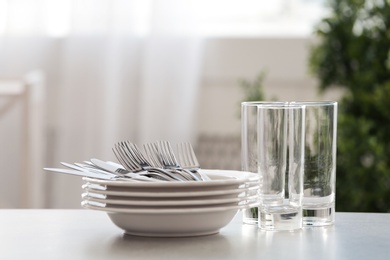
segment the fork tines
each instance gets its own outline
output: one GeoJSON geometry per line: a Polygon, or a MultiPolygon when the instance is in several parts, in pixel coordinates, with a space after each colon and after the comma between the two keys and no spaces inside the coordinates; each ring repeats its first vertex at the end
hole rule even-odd
{"type": "Polygon", "coordinates": [[[177,145],[179,161],[181,166],[184,168],[199,168],[200,166],[195,154],[195,153],[191,144],[191,143],[186,142],[188,143],[181,143],[177,145]]]}
{"type": "Polygon", "coordinates": [[[128,141],[121,141],[114,145],[113,151],[119,162],[128,170],[133,172],[145,170],[157,170],[168,175],[177,174],[182,175],[176,177],[180,179],[183,177],[188,180],[199,180],[198,176],[195,175],[191,172],[196,172],[200,167],[192,147],[190,143],[184,143],[178,144],[178,161],[177,159],[171,145],[168,141],[158,141],[154,143],[148,143],[143,145],[144,154],[141,151],[137,145],[128,141]]]}

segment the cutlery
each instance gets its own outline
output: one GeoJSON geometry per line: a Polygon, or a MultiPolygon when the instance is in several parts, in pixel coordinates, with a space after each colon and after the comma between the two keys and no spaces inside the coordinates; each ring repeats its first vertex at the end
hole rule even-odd
{"type": "Polygon", "coordinates": [[[180,164],[183,168],[188,170],[193,173],[199,175],[200,178],[204,181],[209,181],[210,179],[209,177],[203,174],[198,171],[200,169],[200,165],[196,157],[195,153],[191,144],[189,143],[182,143],[177,145],[178,155],[180,164]]]}
{"type": "Polygon", "coordinates": [[[94,178],[98,179],[107,180],[119,180],[134,181],[138,181],[128,178],[123,178],[118,176],[112,175],[108,175],[96,173],[85,171],[81,171],[69,169],[55,168],[44,168],[44,170],[55,172],[62,173],[79,176],[86,177],[94,178]]]}
{"type": "Polygon", "coordinates": [[[113,164],[94,158],[93,158],[90,160],[94,166],[98,166],[97,167],[112,173],[127,174],[131,172],[127,170],[122,167],[114,166],[113,164]]]}
{"type": "Polygon", "coordinates": [[[64,162],[61,162],[62,165],[71,169],[83,172],[89,172],[93,173],[102,174],[108,175],[115,176],[115,175],[111,173],[100,169],[92,168],[87,168],[79,166],[64,162]]]}
{"type": "Polygon", "coordinates": [[[148,172],[141,173],[141,172],[137,173],[133,173],[129,171],[124,169],[120,166],[116,165],[94,158],[90,160],[92,161],[91,162],[98,167],[104,169],[104,170],[117,175],[119,176],[124,175],[122,176],[127,176],[133,178],[141,179],[147,181],[153,181],[157,180],[146,176],[144,175],[147,175],[157,177],[158,182],[162,178],[166,180],[170,180],[159,174],[156,174],[148,172]]]}
{"type": "Polygon", "coordinates": [[[176,158],[172,148],[169,142],[167,141],[160,141],[155,144],[157,148],[158,149],[156,149],[161,158],[162,163],[165,169],[170,169],[175,170],[181,172],[182,175],[189,176],[190,180],[201,181],[202,181],[202,179],[192,172],[183,168],[178,162],[176,158]]]}
{"type": "Polygon", "coordinates": [[[113,176],[123,179],[129,178],[138,180],[143,181],[164,181],[171,180],[164,177],[166,176],[161,176],[160,174],[156,174],[148,172],[140,173],[135,173],[129,172],[125,174],[120,174],[116,172],[110,172],[101,168],[102,169],[92,168],[85,168],[81,167],[71,164],[65,162],[61,162],[61,164],[69,168],[79,171],[83,172],[87,172],[106,175],[113,176]]]}
{"type": "Polygon", "coordinates": [[[155,167],[166,169],[170,171],[172,171],[182,175],[185,178],[190,181],[191,181],[195,180],[189,174],[182,172],[178,172],[180,171],[176,168],[167,167],[163,164],[162,155],[158,150],[157,145],[154,143],[148,143],[143,145],[146,157],[152,166],[155,167]]]}
{"type": "Polygon", "coordinates": [[[150,163],[148,162],[135,145],[127,141],[128,142],[121,142],[116,144],[113,149],[114,154],[124,167],[128,170],[132,172],[138,172],[147,171],[150,173],[152,172],[161,174],[168,177],[173,181],[184,181],[187,180],[177,174],[168,171],[161,168],[156,167],[152,167],[150,163]]]}

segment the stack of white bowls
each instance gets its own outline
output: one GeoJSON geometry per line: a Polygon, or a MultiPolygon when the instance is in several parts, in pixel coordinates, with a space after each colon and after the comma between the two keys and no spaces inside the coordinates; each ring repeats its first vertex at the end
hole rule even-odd
{"type": "Polygon", "coordinates": [[[171,237],[194,236],[207,235],[216,233],[230,222],[239,210],[256,206],[258,201],[257,196],[259,185],[259,178],[257,174],[247,172],[218,170],[200,170],[202,174],[206,174],[210,179],[209,181],[184,181],[145,182],[110,180],[101,180],[85,177],[83,186],[82,203],[84,208],[106,212],[113,223],[123,230],[127,234],[143,236],[171,237]]]}

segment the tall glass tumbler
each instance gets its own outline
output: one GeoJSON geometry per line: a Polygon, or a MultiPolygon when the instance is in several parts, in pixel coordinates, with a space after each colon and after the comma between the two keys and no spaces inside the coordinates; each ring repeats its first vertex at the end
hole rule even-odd
{"type": "Polygon", "coordinates": [[[300,104],[305,106],[306,113],[305,128],[305,162],[304,185],[303,210],[303,226],[321,226],[332,225],[335,220],[335,196],[336,174],[336,152],[337,130],[337,102],[331,101],[322,101],[320,102],[294,102],[294,104],[300,104]]]}
{"type": "MultiPolygon", "coordinates": [[[[282,109],[284,116],[288,114],[286,111],[288,106],[288,102],[243,102],[241,105],[242,139],[241,152],[242,170],[251,172],[261,174],[261,166],[264,167],[264,165],[260,164],[262,158],[260,156],[260,149],[264,143],[263,137],[260,133],[264,133],[263,124],[264,116],[259,112],[263,111],[259,108],[264,106],[271,107],[276,107],[282,109]]],[[[247,224],[257,224],[259,219],[259,212],[258,207],[244,210],[243,215],[243,222],[247,224]]],[[[298,108],[294,110],[298,113],[302,113],[302,109],[298,108]]],[[[287,119],[283,122],[287,124],[287,119]]],[[[287,160],[284,156],[282,160],[287,160]]],[[[282,141],[285,142],[286,138],[282,141]]],[[[288,132],[284,132],[285,135],[288,132]]]]}
{"type": "Polygon", "coordinates": [[[295,105],[274,106],[272,105],[260,105],[258,108],[258,121],[259,125],[258,130],[259,139],[258,154],[260,175],[262,181],[259,192],[260,196],[259,215],[259,221],[258,225],[261,229],[277,231],[282,230],[296,230],[302,228],[302,208],[303,186],[304,152],[304,127],[305,111],[303,106],[295,105]]]}
{"type": "MultiPolygon", "coordinates": [[[[241,156],[242,170],[245,171],[260,174],[259,163],[259,153],[258,149],[259,145],[258,133],[259,129],[258,106],[261,105],[269,105],[284,106],[288,104],[287,102],[264,102],[242,102],[241,105],[241,138],[242,142],[241,149],[241,156]]],[[[258,224],[258,207],[253,208],[243,210],[243,222],[246,224],[258,224]]]]}

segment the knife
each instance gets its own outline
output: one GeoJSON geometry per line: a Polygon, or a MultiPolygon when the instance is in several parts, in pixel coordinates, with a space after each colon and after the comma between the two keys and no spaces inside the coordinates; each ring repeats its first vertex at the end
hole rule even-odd
{"type": "Polygon", "coordinates": [[[114,166],[114,165],[104,161],[94,158],[93,157],[90,161],[95,165],[100,168],[109,172],[114,173],[128,173],[130,172],[121,167],[114,166]]]}
{"type": "MultiPolygon", "coordinates": [[[[55,168],[44,168],[44,170],[55,172],[63,173],[73,175],[85,177],[107,180],[114,180],[119,178],[117,176],[107,175],[89,172],[87,171],[81,171],[69,169],[55,168]]],[[[123,179],[130,180],[132,179],[126,178],[120,178],[121,180],[123,179]]]]}

